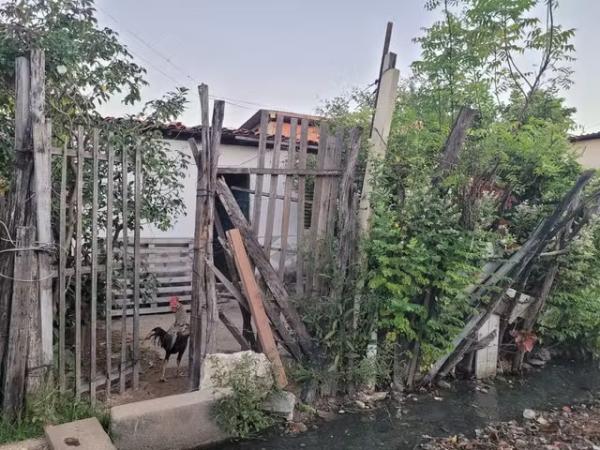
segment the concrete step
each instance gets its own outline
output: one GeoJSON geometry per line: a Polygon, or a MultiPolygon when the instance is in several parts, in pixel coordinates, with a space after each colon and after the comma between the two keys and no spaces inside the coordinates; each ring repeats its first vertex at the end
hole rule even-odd
{"type": "Polygon", "coordinates": [[[90,418],[59,425],[45,427],[45,435],[51,450],[117,450],[97,419],[97,418],[90,418]]]}

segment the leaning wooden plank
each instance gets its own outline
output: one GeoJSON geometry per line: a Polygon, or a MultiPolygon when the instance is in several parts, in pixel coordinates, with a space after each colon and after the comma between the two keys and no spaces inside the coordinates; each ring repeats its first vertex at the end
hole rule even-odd
{"type": "MultiPolygon", "coordinates": [[[[282,215],[281,236],[281,250],[279,258],[279,265],[278,272],[281,279],[283,279],[284,275],[287,252],[290,218],[290,213],[291,199],[293,187],[293,177],[288,175],[285,179],[284,199],[282,215]]],[[[287,169],[293,169],[295,165],[296,155],[296,143],[297,125],[298,121],[297,118],[292,118],[290,122],[290,132],[287,156],[287,169]]]]}
{"type": "MultiPolygon", "coordinates": [[[[126,249],[128,245],[128,220],[129,216],[128,207],[128,147],[123,145],[122,150],[122,219],[123,223],[122,230],[122,248],[126,249]]],[[[120,371],[121,375],[119,381],[119,391],[121,394],[125,392],[126,384],[126,374],[124,370],[127,359],[127,314],[126,304],[123,304],[121,322],[121,337],[120,360],[120,371]]],[[[122,254],[122,276],[124,280],[122,288],[123,292],[127,290],[128,270],[128,256],[126,250],[122,254]]]]}
{"type": "MultiPolygon", "coordinates": [[[[304,248],[305,209],[306,201],[306,177],[298,174],[298,193],[297,216],[297,240],[296,247],[297,251],[296,270],[296,291],[299,296],[303,295],[304,291],[304,260],[303,256],[304,248]]],[[[306,169],[307,161],[308,135],[308,119],[301,119],[300,143],[298,161],[298,170],[306,169]]]]}
{"type": "Polygon", "coordinates": [[[254,321],[261,346],[264,352],[273,365],[273,369],[276,383],[279,388],[283,388],[288,384],[284,368],[282,364],[263,304],[262,294],[259,289],[239,230],[235,229],[228,230],[227,235],[241,281],[254,321]]]}
{"type": "Polygon", "coordinates": [[[254,263],[261,274],[263,279],[271,292],[275,301],[280,308],[282,313],[296,334],[301,348],[308,357],[311,357],[314,353],[312,341],[306,327],[295,309],[289,302],[289,296],[283,284],[268,259],[261,246],[224,180],[220,178],[217,183],[217,192],[222,203],[234,226],[239,229],[249,250],[254,263]]]}
{"type": "Polygon", "coordinates": [[[250,346],[239,330],[236,326],[227,316],[223,311],[219,311],[219,318],[223,324],[231,334],[238,343],[242,351],[250,350],[250,346]]]}
{"type": "Polygon", "coordinates": [[[43,50],[33,49],[30,54],[31,74],[30,106],[31,116],[31,127],[34,162],[34,191],[36,199],[37,237],[38,245],[45,247],[48,251],[39,252],[37,256],[40,280],[39,286],[40,328],[42,359],[38,364],[51,367],[53,359],[53,307],[51,270],[52,258],[50,251],[53,247],[53,239],[51,223],[51,158],[48,131],[44,112],[45,102],[45,58],[43,50]]]}
{"type": "Polygon", "coordinates": [[[223,285],[231,294],[234,298],[240,305],[240,306],[246,310],[250,310],[247,301],[233,283],[211,262],[207,262],[209,268],[213,271],[215,275],[223,285]]]}
{"type": "MultiPolygon", "coordinates": [[[[260,228],[260,220],[262,200],[262,194],[264,178],[262,173],[258,173],[256,176],[255,184],[254,188],[256,192],[254,196],[253,207],[253,212],[252,227],[256,235],[258,236],[260,228]]],[[[261,110],[261,115],[259,133],[258,160],[257,158],[258,169],[264,169],[265,165],[265,157],[267,141],[267,130],[269,119],[269,112],[265,110],[261,110]]]]}
{"type": "MultiPolygon", "coordinates": [[[[265,251],[270,261],[273,235],[273,230],[275,214],[278,183],[278,175],[272,174],[270,177],[270,186],[269,193],[270,195],[268,203],[264,240],[264,247],[265,251]]],[[[274,170],[279,169],[282,136],[283,120],[283,114],[279,113],[278,112],[276,120],[276,129],[272,154],[271,165],[274,170]]]]}
{"type": "Polygon", "coordinates": [[[76,396],[80,397],[81,377],[81,310],[82,282],[82,255],[83,251],[82,246],[82,224],[83,202],[83,180],[84,166],[85,162],[83,157],[84,143],[84,134],[83,129],[80,125],[78,128],[78,149],[76,183],[76,224],[75,243],[76,247],[75,260],[75,384],[76,396]]]}
{"type": "Polygon", "coordinates": [[[93,405],[96,399],[96,347],[97,341],[96,337],[97,321],[97,311],[98,275],[97,271],[98,261],[98,214],[99,192],[98,186],[99,182],[99,162],[98,158],[99,148],[99,129],[93,129],[93,146],[92,151],[93,155],[92,174],[92,220],[91,265],[91,282],[90,305],[90,371],[89,375],[90,379],[90,400],[93,405]]]}
{"type": "Polygon", "coordinates": [[[134,304],[133,329],[133,389],[135,390],[139,388],[140,356],[139,333],[140,288],[141,262],[140,246],[141,224],[142,183],[142,155],[139,142],[135,149],[135,168],[134,209],[134,274],[133,284],[134,304]]]}
{"type": "Polygon", "coordinates": [[[27,350],[29,342],[30,319],[35,309],[37,293],[35,277],[35,269],[36,261],[35,254],[32,249],[35,239],[35,229],[31,227],[17,227],[16,248],[21,249],[16,252],[14,260],[14,279],[12,297],[13,297],[10,315],[10,323],[8,344],[5,356],[3,383],[1,387],[3,393],[1,407],[3,414],[10,419],[17,418],[23,410],[26,388],[26,380],[27,350]]]}
{"type": "Polygon", "coordinates": [[[107,211],[106,234],[105,242],[106,248],[106,264],[105,307],[105,325],[106,371],[107,377],[105,394],[107,399],[110,397],[111,391],[110,375],[112,372],[112,322],[113,275],[112,271],[113,257],[113,208],[114,186],[114,149],[112,145],[112,136],[110,133],[108,137],[107,156],[107,211]]]}
{"type": "Polygon", "coordinates": [[[58,296],[59,294],[59,305],[58,309],[59,317],[58,368],[59,374],[59,387],[61,391],[65,391],[66,387],[66,350],[65,346],[66,328],[66,266],[68,254],[66,239],[66,213],[68,157],[66,151],[66,144],[65,144],[61,167],[61,178],[59,208],[59,267],[58,271],[59,277],[58,296]]]}

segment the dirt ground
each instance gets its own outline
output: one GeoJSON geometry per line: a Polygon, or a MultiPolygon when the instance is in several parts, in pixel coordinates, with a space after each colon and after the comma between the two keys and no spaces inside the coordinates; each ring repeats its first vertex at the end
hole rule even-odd
{"type": "Polygon", "coordinates": [[[522,450],[530,449],[551,450],[595,450],[600,449],[600,402],[590,405],[565,406],[558,409],[543,412],[526,410],[528,419],[492,424],[481,430],[475,430],[476,437],[470,438],[461,435],[435,439],[421,447],[430,450],[490,450],[494,449],[505,450],[511,449],[522,450]]]}
{"type": "MultiPolygon", "coordinates": [[[[186,392],[188,388],[187,368],[188,364],[188,349],[184,354],[181,367],[185,369],[185,375],[181,377],[176,377],[176,355],[172,355],[167,367],[165,383],[160,381],[162,362],[164,351],[145,338],[154,327],[160,327],[166,330],[174,323],[174,314],[161,314],[157,315],[140,315],[141,358],[140,387],[135,391],[129,389],[122,395],[112,395],[110,402],[111,406],[155,398],[186,392]]],[[[217,351],[223,353],[230,353],[242,350],[239,345],[224,326],[218,321],[217,336],[217,351]]],[[[242,321],[238,304],[232,301],[219,306],[230,319],[240,330],[242,321]]],[[[121,325],[119,319],[113,321],[113,329],[119,330],[121,325]]],[[[127,326],[130,333],[132,319],[128,318],[127,326]]]]}

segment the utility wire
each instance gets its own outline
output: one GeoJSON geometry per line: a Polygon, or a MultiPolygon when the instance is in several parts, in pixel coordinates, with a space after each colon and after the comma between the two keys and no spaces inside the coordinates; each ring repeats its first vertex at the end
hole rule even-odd
{"type": "MultiPolygon", "coordinates": [[[[195,85],[201,84],[193,77],[182,68],[176,64],[167,56],[150,44],[135,32],[127,28],[114,16],[100,7],[96,6],[97,10],[101,12],[122,28],[126,32],[132,36],[143,45],[172,67],[179,75],[188,79],[195,85]]],[[[256,102],[233,98],[213,95],[209,95],[210,98],[223,100],[228,104],[240,108],[251,110],[256,109],[249,106],[241,105],[244,104],[251,105],[259,108],[280,110],[283,108],[274,108],[268,105],[256,102]]],[[[143,61],[155,70],[176,84],[185,85],[187,83],[182,83],[171,76],[160,68],[156,66],[145,58],[134,52],[129,49],[132,54],[143,61]]]]}

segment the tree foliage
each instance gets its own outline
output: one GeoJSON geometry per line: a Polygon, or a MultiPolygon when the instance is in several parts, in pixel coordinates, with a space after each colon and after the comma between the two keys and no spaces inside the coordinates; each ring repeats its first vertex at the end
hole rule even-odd
{"type": "MultiPolygon", "coordinates": [[[[440,18],[415,40],[422,48],[420,60],[413,62],[413,75],[400,88],[387,154],[377,178],[374,198],[375,214],[367,246],[369,251],[369,297],[378,305],[380,329],[390,334],[425,366],[447,348],[475,307],[469,300],[468,289],[480,279],[486,261],[509,255],[525,241],[533,228],[571,186],[581,170],[569,146],[568,133],[573,126],[572,109],[565,106],[558,89],[569,88],[574,48],[571,42],[574,32],[559,25],[555,19],[557,4],[553,1],[519,0],[433,0],[426,3],[428,8],[439,12],[440,18]],[[440,156],[454,121],[463,105],[478,110],[478,117],[471,129],[457,164],[438,186],[433,182],[440,156]],[[543,17],[535,16],[543,8],[543,17]]],[[[539,290],[540,278],[524,279],[524,290],[535,294],[539,290]]],[[[547,263],[539,260],[531,272],[542,273],[547,263]]],[[[591,295],[580,290],[575,294],[591,300],[591,295]]],[[[571,318],[576,322],[582,318],[574,313],[571,318]]]]}
{"type": "MultiPolygon", "coordinates": [[[[103,141],[108,143],[108,131],[112,134],[111,142],[118,160],[122,151],[131,151],[137,145],[141,145],[144,151],[143,170],[145,179],[142,221],[165,229],[170,226],[174,217],[184,213],[185,209],[181,198],[182,181],[188,161],[184,155],[171,151],[156,128],[176,118],[185,106],[185,88],[177,88],[163,97],[143,105],[139,113],[117,120],[107,121],[97,113],[97,107],[117,96],[126,104],[139,103],[141,88],[148,83],[144,80],[145,69],[137,64],[115,31],[98,25],[93,0],[9,0],[0,7],[0,132],[0,181],[0,187],[10,179],[14,134],[14,85],[15,57],[25,55],[33,48],[43,48],[46,58],[46,116],[52,120],[55,146],[76,145],[77,126],[97,127],[103,130],[103,141]]],[[[115,193],[120,202],[120,169],[116,167],[115,193]]],[[[106,205],[106,190],[103,182],[100,194],[100,205],[106,205]]],[[[92,190],[84,189],[84,202],[89,205],[92,190]]],[[[113,219],[117,228],[122,227],[123,219],[116,215],[113,219]]],[[[73,193],[74,177],[69,173],[69,191],[73,193]]],[[[106,217],[100,217],[101,226],[106,223],[106,217]]],[[[74,205],[71,200],[69,207],[72,212],[74,205]]],[[[131,223],[132,217],[124,222],[131,223]]]]}

